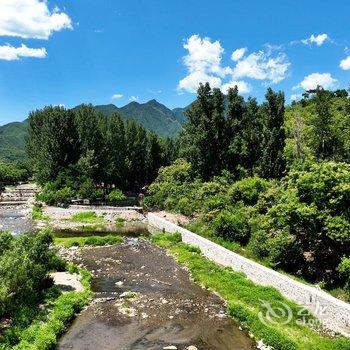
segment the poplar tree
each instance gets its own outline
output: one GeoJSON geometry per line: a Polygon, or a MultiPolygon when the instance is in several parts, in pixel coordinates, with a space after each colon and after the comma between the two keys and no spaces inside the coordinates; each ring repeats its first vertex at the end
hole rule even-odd
{"type": "Polygon", "coordinates": [[[275,92],[269,87],[265,96],[266,102],[264,106],[266,117],[262,158],[261,167],[262,176],[266,178],[281,178],[284,174],[286,163],[284,155],[285,140],[284,119],[285,106],[284,105],[285,100],[283,92],[275,92]]]}

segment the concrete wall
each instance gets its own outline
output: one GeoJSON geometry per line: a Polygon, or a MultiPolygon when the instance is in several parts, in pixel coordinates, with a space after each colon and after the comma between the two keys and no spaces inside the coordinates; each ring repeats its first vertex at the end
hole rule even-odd
{"type": "Polygon", "coordinates": [[[170,233],[181,232],[183,242],[191,245],[198,246],[207,258],[221,265],[231,267],[233,270],[242,272],[251,280],[258,284],[268,286],[272,286],[281,292],[281,294],[309,310],[328,328],[337,332],[341,332],[345,335],[350,336],[350,305],[320,290],[297,281],[266,267],[248,259],[202,237],[162,218],[153,213],[148,213],[148,224],[156,230],[170,233]]]}

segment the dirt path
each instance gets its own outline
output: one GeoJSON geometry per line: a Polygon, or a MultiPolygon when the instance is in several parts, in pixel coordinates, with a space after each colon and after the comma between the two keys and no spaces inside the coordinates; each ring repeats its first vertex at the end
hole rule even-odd
{"type": "Polygon", "coordinates": [[[177,264],[173,258],[166,255],[164,250],[154,246],[150,242],[133,238],[126,240],[124,244],[106,247],[71,250],[66,254],[70,260],[82,264],[94,274],[92,287],[95,292],[95,299],[89,307],[84,310],[60,341],[59,349],[92,349],[139,350],[143,349],[156,350],[167,348],[181,350],[193,346],[201,350],[248,350],[256,348],[245,332],[238,329],[237,325],[225,315],[225,306],[222,300],[190,281],[188,272],[177,264]]]}

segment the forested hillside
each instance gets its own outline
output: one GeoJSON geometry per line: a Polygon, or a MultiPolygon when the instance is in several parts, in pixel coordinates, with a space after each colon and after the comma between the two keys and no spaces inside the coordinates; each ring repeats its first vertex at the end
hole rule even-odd
{"type": "Polygon", "coordinates": [[[349,299],[350,295],[350,126],[350,103],[347,91],[343,90],[333,92],[320,88],[307,92],[302,100],[285,109],[284,93],[267,90],[264,102],[260,104],[252,97],[246,100],[238,94],[237,89],[229,89],[226,108],[225,96],[217,89],[213,89],[207,84],[199,87],[197,99],[188,110],[188,120],[180,139],[180,159],[168,167],[162,168],[156,181],[151,185],[147,205],[181,213],[194,218],[191,229],[229,248],[272,267],[289,272],[334,291],[339,296],[349,299]],[[346,297],[339,291],[338,287],[345,288],[346,297]]]}
{"type": "Polygon", "coordinates": [[[0,126],[0,160],[13,161],[25,158],[25,146],[27,134],[27,122],[25,121],[23,122],[16,122],[0,126]]]}
{"type": "MultiPolygon", "coordinates": [[[[139,123],[147,129],[154,132],[158,135],[164,137],[174,137],[178,136],[182,128],[182,124],[186,121],[183,108],[177,108],[172,111],[162,104],[154,100],[148,102],[143,104],[132,102],[123,107],[119,108],[112,104],[106,105],[97,105],[94,108],[108,118],[117,112],[123,120],[133,120],[139,123]]],[[[28,134],[28,122],[27,121],[7,124],[0,127],[0,160],[11,161],[21,160],[26,158],[25,145],[28,134]]],[[[72,109],[80,108],[78,106],[72,109]]]]}

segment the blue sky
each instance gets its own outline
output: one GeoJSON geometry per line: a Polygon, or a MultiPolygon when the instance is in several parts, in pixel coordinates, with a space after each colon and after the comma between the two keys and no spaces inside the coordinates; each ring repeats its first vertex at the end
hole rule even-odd
{"type": "Polygon", "coordinates": [[[262,99],[267,86],[285,91],[287,103],[299,96],[302,92],[318,83],[332,89],[349,87],[350,73],[349,1],[341,0],[336,2],[320,1],[285,1],[189,0],[166,1],[162,0],[99,0],[55,0],[0,0],[0,124],[26,119],[29,111],[51,104],[72,107],[83,102],[98,104],[113,103],[121,107],[133,99],[143,102],[154,98],[171,108],[185,106],[195,98],[194,90],[199,81],[207,80],[224,91],[230,86],[237,84],[244,96],[253,96],[262,99]]]}

